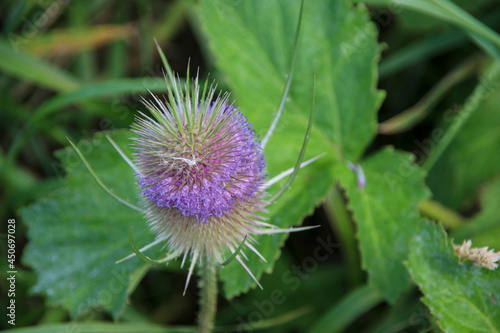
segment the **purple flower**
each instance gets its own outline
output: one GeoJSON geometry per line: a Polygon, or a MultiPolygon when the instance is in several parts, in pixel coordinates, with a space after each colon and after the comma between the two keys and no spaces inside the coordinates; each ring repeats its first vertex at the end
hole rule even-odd
{"type": "MultiPolygon", "coordinates": [[[[140,114],[131,128],[139,135],[134,140],[137,170],[147,218],[153,230],[163,239],[167,240],[171,257],[183,256],[183,264],[189,255],[192,261],[188,281],[196,261],[223,262],[248,236],[246,246],[262,257],[251,244],[254,240],[249,235],[257,233],[263,227],[270,227],[257,214],[264,211],[264,172],[265,164],[261,146],[247,118],[232,105],[228,104],[228,94],[215,98],[215,89],[212,85],[200,99],[198,80],[182,89],[181,83],[174,79],[168,101],[163,102],[154,96],[154,102],[143,101],[153,117],[140,114]]],[[[237,260],[243,264],[238,255],[237,260]]]]}
{"type": "Polygon", "coordinates": [[[247,120],[238,110],[223,99],[210,104],[184,111],[192,114],[188,116],[178,116],[178,125],[172,117],[174,111],[165,105],[160,105],[160,109],[167,109],[159,115],[168,121],[173,121],[170,128],[158,121],[146,118],[138,118],[134,130],[141,136],[136,141],[137,165],[140,171],[139,180],[143,194],[159,207],[170,208],[187,217],[195,217],[199,222],[208,223],[209,218],[229,215],[234,209],[239,210],[245,209],[245,203],[254,196],[263,182],[264,157],[260,145],[255,139],[251,124],[247,120]]]}
{"type": "MultiPolygon", "coordinates": [[[[244,249],[249,249],[266,261],[254,246],[255,240],[252,235],[290,232],[309,228],[298,228],[280,229],[265,222],[259,214],[265,212],[265,207],[269,202],[263,199],[266,194],[265,189],[277,180],[287,176],[291,171],[286,171],[266,184],[264,171],[265,165],[263,151],[247,118],[228,102],[228,94],[215,96],[215,86],[200,87],[197,77],[193,83],[188,80],[183,86],[167,66],[167,75],[168,100],[162,101],[153,95],[154,101],[143,101],[152,116],[141,113],[131,128],[139,135],[134,140],[138,181],[141,187],[147,220],[160,241],[166,241],[170,254],[160,262],[183,256],[182,266],[189,257],[191,262],[186,283],[187,287],[195,265],[206,261],[212,265],[222,262],[233,254],[236,259],[247,271],[259,286],[261,286],[242,260],[238,251],[245,257],[244,249]]],[[[272,133],[273,125],[266,137],[272,133]]]]}

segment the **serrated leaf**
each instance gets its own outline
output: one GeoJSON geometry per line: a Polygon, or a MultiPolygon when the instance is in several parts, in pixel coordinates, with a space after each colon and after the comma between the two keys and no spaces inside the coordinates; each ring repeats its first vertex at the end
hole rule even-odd
{"type": "Polygon", "coordinates": [[[446,234],[440,226],[427,222],[419,234],[411,243],[410,255],[407,264],[409,272],[424,294],[423,301],[437,318],[439,326],[446,332],[500,332],[500,308],[497,304],[500,300],[500,285],[499,272],[475,266],[471,262],[460,263],[446,234]]]}
{"type": "MultiPolygon", "coordinates": [[[[465,205],[470,205],[474,200],[481,185],[485,182],[500,174],[500,132],[497,127],[500,122],[500,114],[497,109],[500,102],[500,67],[498,63],[494,66],[489,66],[484,74],[487,75],[494,74],[492,78],[488,76],[489,88],[487,95],[478,99],[473,93],[469,98],[478,102],[477,109],[470,117],[433,167],[429,172],[427,182],[437,200],[449,207],[455,209],[461,209],[465,205]]],[[[451,109],[443,114],[442,128],[434,129],[435,133],[444,133],[442,129],[447,126],[453,124],[455,113],[451,109]]],[[[427,153],[436,144],[436,140],[426,139],[421,145],[423,152],[427,153]]],[[[485,85],[485,79],[481,79],[480,85],[485,85]]]]}
{"type": "Polygon", "coordinates": [[[429,192],[423,183],[424,173],[420,168],[413,164],[413,155],[406,153],[395,151],[391,148],[386,148],[365,159],[361,164],[366,176],[366,186],[362,188],[358,186],[355,174],[345,166],[338,171],[341,186],[346,190],[350,209],[357,224],[359,245],[362,257],[362,266],[368,271],[370,284],[376,287],[386,299],[392,302],[396,300],[400,293],[410,287],[410,280],[403,262],[407,257],[409,250],[408,245],[412,236],[418,233],[422,220],[419,215],[417,208],[418,203],[429,196],[429,192]]]}
{"type": "Polygon", "coordinates": [[[500,207],[498,203],[500,196],[500,178],[487,185],[481,195],[481,204],[482,208],[481,212],[469,220],[465,221],[465,223],[450,235],[454,238],[454,242],[458,244],[467,239],[472,239],[473,245],[476,247],[482,247],[486,246],[500,250],[500,207]]]}
{"type": "MultiPolygon", "coordinates": [[[[103,190],[93,179],[75,152],[68,148],[57,153],[63,166],[67,174],[64,186],[56,191],[51,196],[23,209],[21,213],[23,220],[28,227],[28,236],[30,240],[26,248],[23,258],[24,263],[34,268],[39,278],[32,292],[46,294],[49,304],[59,304],[68,309],[73,316],[92,307],[100,306],[112,312],[115,317],[119,314],[137,282],[137,276],[144,274],[143,262],[136,258],[118,264],[114,262],[132,253],[128,238],[129,227],[134,225],[134,234],[137,244],[142,247],[154,240],[154,235],[150,232],[142,214],[118,202],[103,190]]],[[[133,171],[105,138],[103,134],[99,134],[90,141],[81,141],[78,146],[103,182],[109,186],[115,194],[135,205],[139,202],[138,191],[133,171]]],[[[129,130],[112,133],[112,137],[125,153],[131,154],[129,130]]],[[[154,249],[147,254],[159,255],[154,249]]]]}
{"type": "MultiPolygon", "coordinates": [[[[348,0],[337,1],[318,1],[313,4],[306,1],[297,53],[295,72],[283,117],[265,150],[268,174],[273,176],[293,166],[297,157],[304,136],[311,105],[314,66],[316,62],[316,94],[315,123],[307,150],[307,158],[326,152],[323,165],[317,163],[300,171],[292,187],[270,211],[270,223],[286,228],[300,223],[304,216],[310,213],[329,189],[332,181],[330,166],[341,158],[357,160],[376,133],[376,112],[383,95],[376,91],[376,63],[379,53],[379,48],[376,42],[376,30],[363,6],[352,7],[348,0]],[[315,192],[309,198],[305,192],[315,192]],[[354,42],[358,38],[362,43],[354,42]]],[[[300,0],[259,0],[234,3],[222,1],[202,1],[199,10],[203,29],[209,39],[209,46],[215,57],[217,67],[224,72],[240,110],[248,117],[259,135],[264,136],[271,123],[280,103],[289,72],[300,7],[300,0]]],[[[269,262],[265,265],[256,257],[251,256],[250,267],[258,279],[266,271],[271,271],[286,235],[259,236],[259,250],[269,262]]],[[[242,268],[230,265],[221,271],[226,296],[232,297],[254,285],[250,278],[235,271],[242,268]]],[[[278,187],[269,191],[274,194],[278,187]]]]}

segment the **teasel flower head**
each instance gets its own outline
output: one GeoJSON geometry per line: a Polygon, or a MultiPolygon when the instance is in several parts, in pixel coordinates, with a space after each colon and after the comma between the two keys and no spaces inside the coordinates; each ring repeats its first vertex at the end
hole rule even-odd
{"type": "Polygon", "coordinates": [[[264,181],[264,155],[250,123],[236,108],[228,103],[228,94],[215,97],[215,87],[210,87],[208,93],[201,95],[197,79],[192,86],[183,91],[178,80],[172,92],[173,96],[168,103],[155,98],[153,102],[144,102],[153,117],[142,115],[136,119],[133,129],[139,136],[135,141],[136,165],[139,171],[139,183],[142,189],[148,220],[153,230],[162,238],[167,239],[171,254],[187,256],[191,254],[193,264],[196,260],[223,261],[224,248],[234,252],[246,235],[254,233],[260,224],[257,213],[265,211],[262,186],[264,181]]]}
{"type": "MultiPolygon", "coordinates": [[[[303,230],[309,228],[298,228],[280,229],[266,222],[262,215],[265,211],[265,206],[273,201],[287,188],[299,168],[305,145],[301,152],[298,163],[295,168],[278,176],[279,179],[292,174],[284,188],[269,200],[265,190],[276,179],[265,182],[265,166],[263,149],[249,121],[236,107],[229,103],[229,94],[216,94],[216,86],[207,82],[201,85],[197,76],[192,82],[189,78],[189,69],[184,83],[173,73],[160,50],[166,68],[167,98],[162,100],[154,96],[152,101],[142,100],[152,116],[140,113],[132,127],[137,136],[134,140],[135,152],[135,166],[143,200],[144,212],[152,230],[157,234],[158,241],[166,241],[169,254],[163,261],[182,256],[182,266],[189,259],[190,263],[186,289],[196,264],[221,264],[227,257],[235,258],[259,285],[241,257],[246,258],[245,250],[252,251],[265,261],[263,257],[254,246],[256,242],[252,235],[277,233],[303,230]]],[[[280,109],[275,122],[281,113],[280,109]]]]}
{"type": "MultiPolygon", "coordinates": [[[[213,223],[214,218],[237,215],[260,208],[262,204],[260,188],[263,182],[264,158],[251,125],[243,115],[233,106],[228,104],[226,94],[212,102],[213,89],[207,99],[201,102],[186,100],[173,107],[156,100],[156,105],[146,102],[156,119],[152,119],[148,117],[138,118],[134,129],[139,135],[136,144],[137,165],[140,171],[139,182],[142,188],[142,193],[156,210],[201,223],[208,224],[213,223]]],[[[159,233],[166,232],[160,226],[159,233]]]]}

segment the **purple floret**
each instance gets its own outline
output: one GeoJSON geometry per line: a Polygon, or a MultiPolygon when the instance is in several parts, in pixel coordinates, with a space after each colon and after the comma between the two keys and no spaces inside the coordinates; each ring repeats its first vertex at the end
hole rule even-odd
{"type": "Polygon", "coordinates": [[[163,110],[159,111],[172,127],[168,128],[160,122],[139,118],[134,130],[141,136],[136,141],[137,164],[140,172],[139,183],[142,189],[141,193],[159,206],[177,210],[186,216],[194,216],[201,222],[212,216],[224,216],[231,212],[236,205],[241,206],[252,197],[263,183],[265,162],[260,144],[256,141],[254,132],[246,117],[233,106],[226,103],[216,102],[206,109],[198,107],[191,118],[178,116],[179,121],[163,110]]]}

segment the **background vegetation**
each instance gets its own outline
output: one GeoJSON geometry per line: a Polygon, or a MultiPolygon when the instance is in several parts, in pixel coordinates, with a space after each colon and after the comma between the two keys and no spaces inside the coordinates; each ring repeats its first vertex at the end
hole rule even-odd
{"type": "MultiPolygon", "coordinates": [[[[495,1],[369,0],[364,4],[345,0],[306,1],[293,80],[283,119],[265,151],[269,177],[294,166],[305,131],[313,92],[313,69],[316,62],[315,121],[306,159],[326,152],[321,159],[301,171],[291,188],[267,213],[272,223],[280,226],[321,225],[310,232],[259,237],[259,248],[268,262],[249,256],[249,266],[265,288],[261,292],[239,265],[231,265],[220,271],[221,291],[217,323],[222,331],[315,332],[500,332],[500,273],[458,261],[451,246],[471,238],[474,245],[500,249],[500,130],[500,63],[500,8],[495,1]],[[367,186],[360,186],[361,174],[353,171],[353,165],[364,171],[367,186]]],[[[166,91],[160,60],[152,40],[156,37],[175,71],[183,74],[188,66],[217,81],[220,89],[231,91],[234,100],[262,137],[279,105],[290,69],[301,1],[246,1],[242,0],[166,1],[2,1],[1,7],[0,72],[0,138],[2,249],[0,264],[2,293],[7,290],[7,219],[16,218],[16,332],[133,332],[196,331],[197,293],[194,283],[182,297],[186,273],[178,264],[152,268],[135,259],[116,266],[115,261],[131,252],[127,231],[132,224],[138,245],[154,240],[142,216],[113,200],[95,183],[74,150],[66,148],[71,137],[106,184],[122,197],[136,203],[139,196],[133,172],[100,131],[107,131],[125,153],[131,155],[129,126],[138,110],[145,111],[139,97],[166,91]]],[[[159,258],[163,249],[155,248],[147,254],[159,258]]],[[[1,328],[14,328],[2,320],[1,328]]],[[[3,309],[10,298],[2,296],[3,309]]]]}

